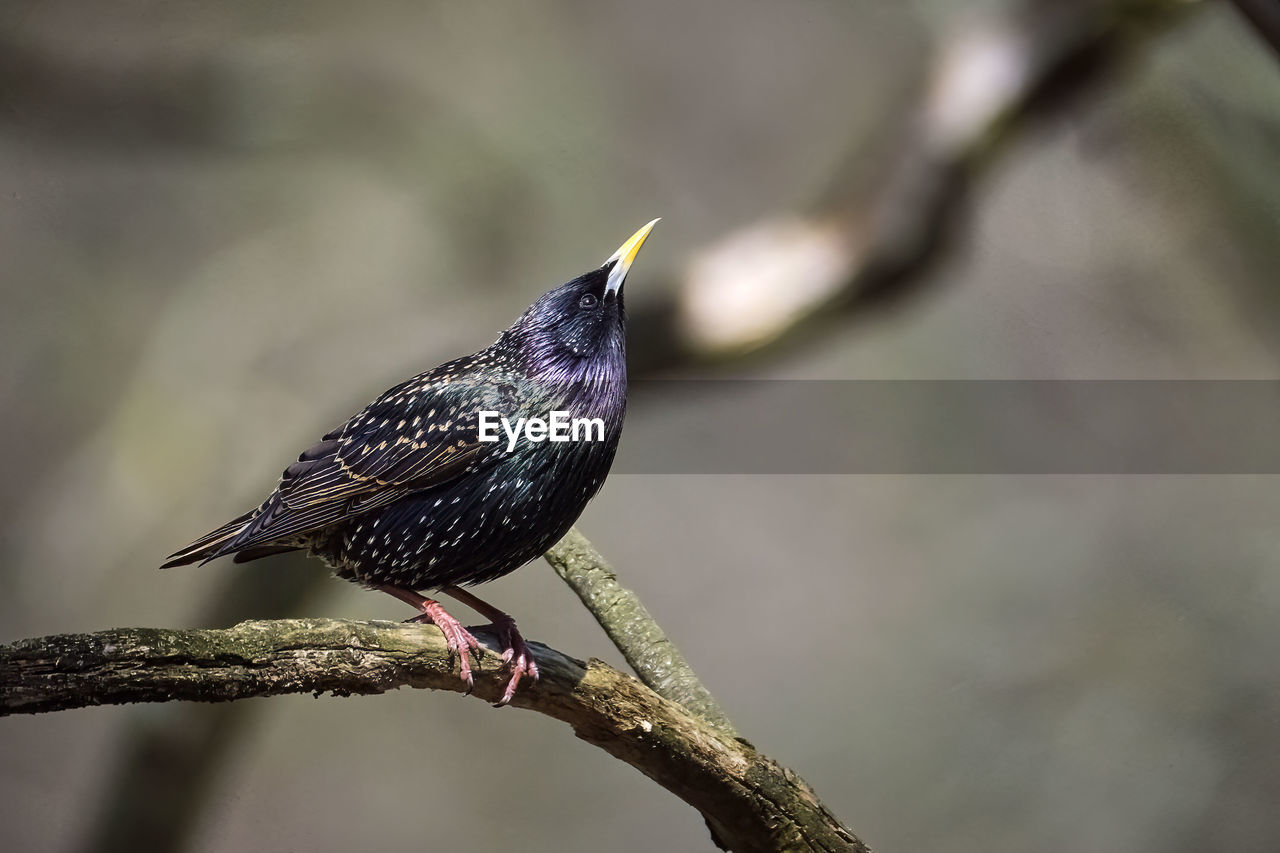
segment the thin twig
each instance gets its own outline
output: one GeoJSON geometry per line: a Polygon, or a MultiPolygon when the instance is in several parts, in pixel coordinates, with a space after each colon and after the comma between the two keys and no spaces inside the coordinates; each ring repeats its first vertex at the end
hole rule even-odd
{"type": "Polygon", "coordinates": [[[660,695],[679,704],[729,736],[738,736],[735,728],[710,692],[700,681],[680,651],[657,623],[635,593],[618,583],[615,571],[595,547],[575,528],[545,554],[545,559],[578,596],[644,683],[660,695]]]}
{"type": "MultiPolygon", "coordinates": [[[[0,646],[0,715],[54,711],[95,705],[184,700],[216,702],[293,693],[375,694],[404,686],[461,692],[465,689],[437,628],[405,623],[310,619],[246,622],[224,630],[120,629],[89,634],[56,635],[0,646]]],[[[679,705],[599,661],[584,663],[534,642],[541,679],[520,689],[512,703],[570,724],[577,736],[636,768],[701,812],[724,844],[736,851],[864,851],[868,849],[822,805],[808,785],[740,740],[726,735],[679,705]]],[[[489,702],[498,699],[505,685],[496,638],[481,631],[478,636],[492,652],[478,662],[474,695],[489,702]]]]}

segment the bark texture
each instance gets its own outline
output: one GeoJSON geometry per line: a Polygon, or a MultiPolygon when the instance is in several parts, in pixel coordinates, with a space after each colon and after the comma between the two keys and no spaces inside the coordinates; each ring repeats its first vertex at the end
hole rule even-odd
{"type": "Polygon", "coordinates": [[[683,706],[713,727],[730,736],[737,736],[736,730],[709,690],[702,684],[683,655],[653,618],[637,595],[620,584],[612,567],[586,537],[575,528],[547,552],[545,559],[571,588],[596,619],[642,681],[660,695],[683,706]]]}
{"type": "MultiPolygon", "coordinates": [[[[436,627],[402,623],[307,619],[245,622],[223,630],[123,629],[31,639],[0,647],[0,714],[35,713],[106,704],[183,700],[217,702],[290,693],[376,694],[404,686],[465,692],[441,635],[436,627]]],[[[799,777],[633,678],[598,661],[583,662],[534,642],[543,678],[519,691],[512,704],[569,723],[577,736],[636,768],[698,810],[713,828],[718,841],[734,851],[867,851],[867,847],[832,815],[799,777]]],[[[492,650],[477,665],[474,695],[496,701],[505,685],[496,638],[481,631],[476,635],[492,650]]]]}

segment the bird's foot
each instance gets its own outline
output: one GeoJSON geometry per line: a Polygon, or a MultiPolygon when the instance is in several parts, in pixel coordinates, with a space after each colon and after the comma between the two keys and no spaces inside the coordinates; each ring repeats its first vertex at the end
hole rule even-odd
{"type": "Polygon", "coordinates": [[[511,677],[501,699],[495,703],[495,707],[504,706],[511,701],[522,678],[528,676],[531,681],[537,681],[539,673],[535,658],[523,639],[514,620],[509,616],[503,614],[501,618],[496,619],[491,626],[498,635],[503,650],[502,657],[503,662],[511,671],[511,677]]]}
{"type": "Polygon", "coordinates": [[[451,655],[456,655],[459,660],[461,680],[466,681],[468,694],[474,686],[469,653],[474,653],[478,659],[483,656],[483,649],[478,641],[457,619],[452,616],[436,601],[425,598],[420,607],[423,613],[407,621],[434,624],[439,628],[445,637],[447,647],[451,655]]]}
{"type": "Polygon", "coordinates": [[[534,682],[539,678],[539,672],[535,659],[516,626],[514,618],[458,586],[446,586],[442,591],[490,619],[490,626],[497,635],[503,652],[502,657],[503,665],[511,670],[511,676],[502,696],[494,705],[499,708],[509,703],[513,697],[521,680],[526,676],[534,682]]]}

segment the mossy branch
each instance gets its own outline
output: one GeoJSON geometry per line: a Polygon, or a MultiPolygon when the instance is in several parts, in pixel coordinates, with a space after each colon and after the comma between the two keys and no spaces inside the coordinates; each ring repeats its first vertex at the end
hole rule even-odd
{"type": "Polygon", "coordinates": [[[637,595],[620,584],[612,567],[586,537],[574,528],[548,551],[545,558],[593,615],[642,681],[660,695],[683,706],[715,728],[732,737],[738,734],[729,719],[710,692],[700,681],[683,655],[653,618],[637,595]]]}
{"type": "MultiPolygon", "coordinates": [[[[0,647],[0,714],[35,713],[96,705],[183,700],[216,702],[293,693],[376,694],[404,686],[461,692],[465,690],[438,628],[416,624],[307,619],[245,622],[224,630],[123,629],[31,639],[0,647]]],[[[866,847],[825,808],[802,779],[758,753],[752,746],[719,730],[680,705],[662,697],[632,677],[594,660],[584,663],[540,644],[533,644],[543,676],[536,684],[522,685],[512,704],[569,723],[577,736],[634,767],[702,813],[722,843],[734,851],[866,851],[866,847]]],[[[496,701],[505,683],[495,637],[480,630],[476,634],[491,652],[478,661],[474,696],[496,701]]]]}

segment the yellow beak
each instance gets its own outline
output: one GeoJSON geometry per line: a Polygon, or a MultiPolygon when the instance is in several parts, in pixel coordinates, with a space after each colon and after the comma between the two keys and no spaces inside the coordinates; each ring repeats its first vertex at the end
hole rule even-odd
{"type": "Polygon", "coordinates": [[[604,293],[618,293],[622,287],[628,272],[634,260],[653,228],[660,221],[660,217],[651,221],[636,232],[609,258],[605,261],[604,266],[616,261],[610,271],[604,293]]]}

